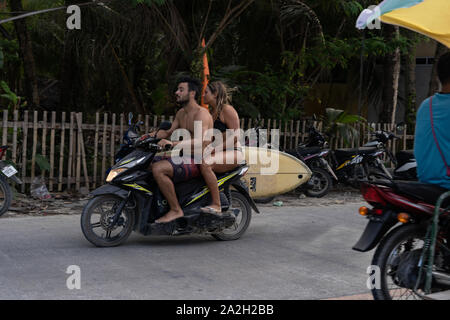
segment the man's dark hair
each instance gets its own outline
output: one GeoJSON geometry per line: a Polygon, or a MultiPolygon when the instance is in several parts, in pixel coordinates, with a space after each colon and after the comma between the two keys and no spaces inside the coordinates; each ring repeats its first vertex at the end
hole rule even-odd
{"type": "Polygon", "coordinates": [[[449,84],[450,82],[450,52],[448,52],[441,56],[438,62],[438,67],[437,67],[439,79],[442,85],[449,84]]]}
{"type": "Polygon", "coordinates": [[[195,98],[197,101],[201,93],[201,84],[199,80],[194,78],[188,77],[182,77],[177,80],[177,86],[181,83],[188,83],[188,88],[189,92],[194,91],[195,93],[195,98]]]}

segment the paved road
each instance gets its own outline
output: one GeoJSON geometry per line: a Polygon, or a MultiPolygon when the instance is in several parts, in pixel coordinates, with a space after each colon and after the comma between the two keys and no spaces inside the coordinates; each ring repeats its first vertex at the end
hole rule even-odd
{"type": "Polygon", "coordinates": [[[263,207],[261,215],[254,214],[251,225],[244,237],[237,241],[229,242],[220,242],[208,237],[145,237],[135,234],[121,247],[104,249],[94,247],[84,239],[79,226],[79,215],[63,215],[44,217],[0,218],[0,299],[213,299],[322,299],[363,294],[367,293],[365,272],[370,263],[372,253],[360,253],[350,250],[364,228],[366,220],[357,214],[360,203],[331,206],[299,207],[263,207]],[[81,289],[69,290],[66,285],[67,277],[66,271],[69,265],[78,265],[81,271],[81,289]]]}

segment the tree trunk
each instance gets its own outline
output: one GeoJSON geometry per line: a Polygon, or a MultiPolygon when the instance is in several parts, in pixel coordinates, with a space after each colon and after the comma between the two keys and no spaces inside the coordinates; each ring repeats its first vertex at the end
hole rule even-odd
{"type": "MultiPolygon", "coordinates": [[[[411,127],[415,122],[416,112],[417,107],[416,102],[417,93],[416,95],[416,48],[414,45],[409,52],[405,56],[405,122],[411,127]]],[[[408,37],[412,34],[408,33],[408,37]]]]}
{"type": "MultiPolygon", "coordinates": [[[[29,105],[36,108],[40,104],[36,73],[35,62],[32,50],[32,45],[30,35],[27,29],[26,18],[23,19],[15,20],[14,25],[18,40],[19,44],[19,51],[23,62],[25,86],[25,94],[29,105]]],[[[10,0],[11,11],[18,12],[24,11],[21,0],[10,0]]]]}
{"type": "MultiPolygon", "coordinates": [[[[384,63],[383,99],[383,109],[380,118],[381,122],[394,124],[395,123],[398,98],[398,92],[401,61],[400,50],[398,47],[395,51],[386,55],[384,63]]],[[[390,42],[399,36],[399,27],[387,25],[384,30],[386,42],[390,42]]]]}
{"type": "Polygon", "coordinates": [[[448,52],[448,48],[442,44],[438,42],[437,45],[435,54],[434,63],[432,70],[429,89],[428,93],[428,97],[433,95],[440,90],[440,83],[438,78],[437,69],[437,64],[440,57],[447,52],[448,52]]]}

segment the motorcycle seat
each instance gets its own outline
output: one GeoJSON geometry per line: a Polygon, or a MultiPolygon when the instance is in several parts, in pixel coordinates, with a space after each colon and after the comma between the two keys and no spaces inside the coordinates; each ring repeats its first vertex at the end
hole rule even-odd
{"type": "Polygon", "coordinates": [[[377,147],[360,147],[362,148],[357,148],[339,149],[335,150],[335,153],[336,157],[340,159],[349,158],[355,155],[359,154],[363,155],[365,154],[369,154],[374,152],[377,151],[377,147]]]}
{"type": "MultiPolygon", "coordinates": [[[[441,195],[449,190],[436,185],[423,183],[414,181],[394,181],[395,189],[400,193],[409,196],[411,196],[416,199],[424,202],[428,204],[435,205],[438,199],[441,195]]],[[[450,198],[444,201],[443,206],[444,208],[450,204],[450,198]]]]}
{"type": "Polygon", "coordinates": [[[319,147],[298,147],[296,150],[296,151],[299,156],[307,156],[309,155],[316,154],[320,153],[322,149],[319,147]]]}

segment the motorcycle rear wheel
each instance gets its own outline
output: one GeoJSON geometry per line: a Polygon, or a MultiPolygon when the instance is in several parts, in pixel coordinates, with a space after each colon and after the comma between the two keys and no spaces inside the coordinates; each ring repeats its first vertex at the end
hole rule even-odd
{"type": "Polygon", "coordinates": [[[12,190],[4,176],[0,175],[0,216],[1,216],[6,212],[7,212],[11,205],[12,199],[12,190]]]}
{"type": "Polygon", "coordinates": [[[249,226],[252,216],[252,210],[248,201],[243,195],[235,191],[231,191],[231,205],[230,209],[240,209],[241,211],[237,217],[234,225],[226,229],[219,233],[211,234],[215,239],[223,241],[230,241],[240,239],[246,231],[249,226]]]}
{"type": "Polygon", "coordinates": [[[119,218],[119,222],[115,226],[111,226],[111,220],[115,213],[115,209],[120,205],[123,200],[122,198],[112,195],[101,195],[90,200],[83,210],[81,217],[81,228],[84,235],[88,241],[98,247],[111,247],[118,246],[125,242],[131,233],[134,225],[135,217],[134,211],[124,208],[119,218]],[[93,218],[99,214],[99,220],[93,218]]]}
{"type": "MultiPolygon", "coordinates": [[[[398,272],[398,267],[408,254],[412,252],[423,248],[424,243],[425,231],[420,225],[408,225],[402,226],[396,229],[383,239],[376,251],[372,262],[372,266],[378,266],[380,273],[380,283],[372,289],[372,293],[375,300],[422,300],[422,297],[418,295],[410,288],[401,287],[400,283],[401,279],[398,272]]],[[[411,272],[409,275],[413,280],[416,274],[411,272]]]]}

